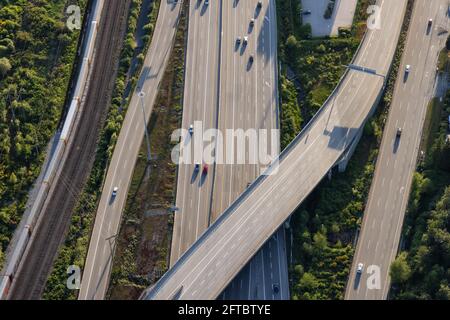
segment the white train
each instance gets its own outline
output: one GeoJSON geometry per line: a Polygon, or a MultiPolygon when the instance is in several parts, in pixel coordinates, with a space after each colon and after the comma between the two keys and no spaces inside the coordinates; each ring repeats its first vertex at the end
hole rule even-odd
{"type": "Polygon", "coordinates": [[[35,226],[47,197],[50,187],[61,164],[69,138],[70,138],[72,131],[87,85],[89,73],[91,68],[95,50],[98,28],[105,0],[92,0],[92,9],[88,17],[89,21],[86,32],[87,36],[83,39],[82,52],[80,56],[82,62],[79,71],[75,87],[72,93],[72,99],[70,105],[55,151],[51,157],[42,182],[38,190],[37,196],[33,203],[25,222],[20,224],[25,227],[19,227],[14,236],[17,240],[12,243],[4,269],[5,273],[0,275],[0,300],[6,299],[13,280],[25,252],[29,244],[35,226]]]}

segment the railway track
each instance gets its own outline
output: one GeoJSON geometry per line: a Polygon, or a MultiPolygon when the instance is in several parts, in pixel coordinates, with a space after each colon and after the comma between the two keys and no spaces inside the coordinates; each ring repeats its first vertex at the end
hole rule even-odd
{"type": "Polygon", "coordinates": [[[105,4],[99,29],[99,35],[90,84],[87,93],[80,119],[73,140],[68,147],[68,156],[63,167],[52,188],[40,219],[33,242],[27,252],[11,287],[10,299],[39,299],[43,292],[48,277],[60,246],[63,242],[69,226],[73,210],[93,165],[100,130],[104,122],[110,100],[118,65],[119,56],[126,25],[126,18],[131,0],[108,0],[105,4]]]}

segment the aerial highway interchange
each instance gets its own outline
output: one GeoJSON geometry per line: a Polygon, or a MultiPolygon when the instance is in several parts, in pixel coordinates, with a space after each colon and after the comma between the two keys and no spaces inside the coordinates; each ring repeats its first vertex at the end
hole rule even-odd
{"type": "MultiPolygon", "coordinates": [[[[144,297],[150,299],[215,299],[229,282],[300,203],[304,199],[351,145],[358,132],[371,113],[384,87],[384,78],[377,75],[353,70],[349,70],[343,78],[332,99],[328,100],[313,120],[280,156],[279,164],[267,170],[279,170],[277,174],[261,176],[251,187],[244,192],[178,261],[144,297]],[[320,164],[313,161],[320,155],[320,164]]],[[[395,51],[406,6],[406,1],[381,1],[381,29],[368,30],[353,64],[376,70],[378,74],[387,75],[395,51]]]]}
{"type": "MultiPolygon", "coordinates": [[[[176,166],[173,203],[167,210],[172,217],[165,271],[151,286],[140,284],[140,300],[288,300],[292,298],[294,265],[292,255],[296,245],[290,219],[325,179],[332,179],[337,167],[344,171],[386,92],[389,79],[393,79],[392,97],[381,132],[382,136],[358,229],[353,236],[353,251],[347,271],[349,277],[341,296],[347,300],[385,300],[390,298],[392,267],[404,245],[404,224],[419,162],[425,158],[424,129],[429,130],[430,102],[434,98],[444,104],[448,88],[448,62],[443,65],[445,47],[450,50],[449,29],[450,2],[446,0],[372,0],[367,11],[368,18],[361,41],[350,63],[342,66],[342,77],[323,104],[284,150],[280,146],[281,120],[284,112],[281,91],[286,89],[279,79],[286,74],[279,57],[281,45],[278,0],[160,0],[154,26],[141,29],[152,33],[148,50],[142,56],[142,66],[131,87],[127,109],[101,184],[76,295],[79,300],[108,300],[115,256],[136,164],[143,146],[148,146],[148,157],[152,157],[148,136],[148,128],[173,51],[182,15],[186,18],[183,69],[183,88],[178,136],[175,132],[173,142],[183,150],[173,160],[176,166]],[[261,155],[261,136],[257,147],[252,145],[252,132],[270,132],[265,151],[274,156],[269,163],[251,163],[255,153],[261,155]],[[197,157],[198,144],[208,132],[223,133],[223,137],[214,136],[212,148],[197,157]],[[225,163],[222,153],[232,151],[233,161],[225,163]],[[195,155],[191,162],[183,162],[185,154],[195,155]],[[242,135],[245,143],[241,145],[234,140],[242,135]],[[243,151],[244,164],[236,161],[243,151]],[[240,133],[228,137],[227,131],[240,133]]],[[[64,149],[52,147],[30,197],[26,211],[6,254],[0,284],[0,299],[40,299],[71,224],[71,218],[93,166],[102,126],[105,121],[119,62],[119,53],[125,32],[130,0],[91,0],[89,5],[77,55],[81,66],[74,74],[75,82],[68,90],[73,107],[56,133],[54,141],[64,140],[64,149]]],[[[357,6],[354,0],[337,0],[324,5],[335,20],[338,11],[357,6]]],[[[314,20],[317,13],[302,9],[293,13],[314,20]]],[[[306,98],[299,83],[297,103],[306,98]]],[[[450,143],[450,115],[447,139],[450,143]]]]}

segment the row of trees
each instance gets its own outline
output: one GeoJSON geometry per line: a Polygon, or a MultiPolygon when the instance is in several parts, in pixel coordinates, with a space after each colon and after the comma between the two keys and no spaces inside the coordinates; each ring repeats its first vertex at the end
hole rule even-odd
{"type": "Polygon", "coordinates": [[[71,32],[65,25],[65,16],[64,11],[67,0],[43,0],[37,1],[15,0],[16,1],[0,0],[0,253],[5,250],[25,208],[28,192],[40,171],[46,147],[50,138],[54,133],[63,109],[77,44],[78,32],[71,32]]]}

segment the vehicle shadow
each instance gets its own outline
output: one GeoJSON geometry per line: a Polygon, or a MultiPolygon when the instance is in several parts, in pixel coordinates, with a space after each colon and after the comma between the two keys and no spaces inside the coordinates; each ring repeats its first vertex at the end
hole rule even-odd
{"type": "Polygon", "coordinates": [[[409,77],[409,72],[404,72],[403,81],[405,83],[406,83],[409,77]]]}
{"type": "Polygon", "coordinates": [[[201,175],[201,177],[199,181],[199,187],[201,187],[205,184],[207,176],[207,173],[202,172],[201,175]]]}
{"type": "Polygon", "coordinates": [[[203,16],[206,12],[209,5],[206,5],[205,2],[201,8],[200,15],[201,16],[203,16]]]}
{"type": "Polygon", "coordinates": [[[361,279],[362,274],[360,273],[356,273],[354,284],[354,290],[357,290],[359,286],[361,279]]]}
{"type": "Polygon", "coordinates": [[[199,170],[194,169],[194,170],[191,177],[191,184],[193,184],[197,178],[199,174],[199,170]]]}
{"type": "Polygon", "coordinates": [[[396,153],[397,153],[400,143],[400,138],[398,137],[397,136],[394,140],[393,148],[393,152],[396,153]]]}

